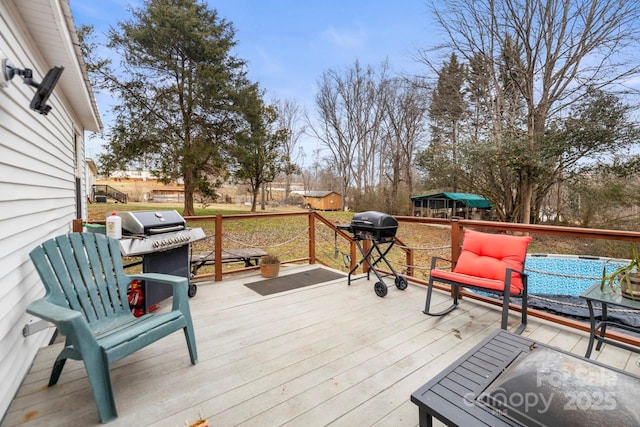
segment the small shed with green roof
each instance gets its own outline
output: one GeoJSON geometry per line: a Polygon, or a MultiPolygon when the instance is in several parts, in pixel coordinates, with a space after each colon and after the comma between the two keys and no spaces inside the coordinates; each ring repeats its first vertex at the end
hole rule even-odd
{"type": "Polygon", "coordinates": [[[448,218],[455,216],[467,218],[480,218],[482,214],[491,210],[492,206],[488,200],[476,194],[468,193],[441,192],[415,196],[411,196],[412,206],[412,215],[417,216],[448,218]]]}

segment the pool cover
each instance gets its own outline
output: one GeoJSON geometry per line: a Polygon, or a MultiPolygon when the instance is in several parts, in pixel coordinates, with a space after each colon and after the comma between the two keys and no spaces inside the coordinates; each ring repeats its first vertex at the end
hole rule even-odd
{"type": "MultiPolygon", "coordinates": [[[[547,312],[587,322],[589,321],[589,311],[585,300],[579,297],[562,295],[529,295],[528,300],[528,307],[546,311],[547,312]]],[[[608,319],[630,326],[640,328],[640,313],[609,306],[607,311],[608,319]]],[[[601,316],[600,305],[594,302],[594,310],[598,320],[601,316]]],[[[519,304],[521,300],[513,297],[514,302],[519,304]]],[[[629,330],[624,333],[633,334],[629,330]]]]}

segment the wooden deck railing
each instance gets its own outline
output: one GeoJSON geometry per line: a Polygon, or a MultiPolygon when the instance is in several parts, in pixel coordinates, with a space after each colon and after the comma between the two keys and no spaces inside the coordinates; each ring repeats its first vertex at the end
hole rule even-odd
{"type": "MultiPolygon", "coordinates": [[[[215,252],[214,273],[197,275],[195,279],[213,278],[217,281],[221,281],[224,275],[254,269],[258,267],[224,268],[221,255],[223,250],[227,249],[223,244],[223,237],[225,233],[225,225],[232,221],[250,221],[258,219],[296,217],[307,216],[308,230],[308,243],[305,248],[306,253],[298,253],[296,257],[284,259],[283,263],[294,263],[307,262],[311,264],[319,263],[331,267],[336,266],[317,255],[317,245],[316,230],[320,227],[325,227],[338,238],[345,242],[349,245],[349,269],[354,268],[360,255],[357,251],[356,245],[351,236],[338,228],[336,224],[314,211],[305,212],[285,213],[247,214],[185,217],[189,225],[196,224],[207,229],[213,229],[214,245],[209,249],[215,252]],[[202,224],[202,221],[215,223],[213,227],[202,224]]],[[[399,237],[397,241],[399,249],[404,252],[404,259],[405,265],[409,266],[407,274],[411,274],[413,270],[413,251],[410,247],[406,247],[399,237]]],[[[366,252],[371,244],[367,241],[363,241],[363,246],[366,252]]],[[[363,267],[363,272],[367,271],[366,263],[363,267]]],[[[268,252],[268,247],[261,247],[268,252]]]]}
{"type": "MultiPolygon", "coordinates": [[[[213,247],[206,249],[215,251],[215,261],[212,273],[198,274],[194,279],[213,278],[217,281],[221,281],[224,275],[259,268],[255,266],[238,268],[231,266],[223,266],[221,252],[227,248],[224,243],[224,236],[233,233],[227,230],[233,222],[240,221],[282,220],[292,218],[306,218],[306,242],[302,244],[292,245],[293,255],[284,258],[282,263],[296,263],[307,262],[311,264],[317,263],[348,271],[355,266],[359,257],[356,246],[350,235],[336,228],[335,224],[317,212],[267,213],[184,217],[189,226],[202,226],[213,239],[213,247]],[[341,244],[347,246],[343,255],[349,262],[336,267],[335,257],[341,244]],[[326,255],[326,247],[335,245],[334,257],[326,255]],[[329,241],[328,235],[332,235],[335,240],[329,241]],[[321,245],[325,247],[324,253],[319,249],[321,245]]],[[[448,244],[451,259],[455,261],[459,257],[464,229],[490,230],[514,233],[526,233],[534,235],[549,235],[564,238],[579,238],[600,239],[615,242],[640,242],[640,232],[543,225],[533,225],[459,219],[455,218],[450,219],[398,216],[400,227],[411,224],[434,225],[446,228],[450,231],[450,240],[448,244]]],[[[427,279],[416,277],[415,270],[424,268],[428,265],[423,257],[417,261],[416,251],[397,237],[397,251],[403,251],[405,256],[395,256],[404,260],[404,274],[411,282],[426,285],[427,279]],[[416,262],[425,264],[416,266],[416,262]]],[[[588,331],[588,324],[565,317],[530,308],[528,315],[584,331],[588,331]]],[[[614,339],[634,345],[640,346],[640,339],[608,329],[607,335],[614,339]]],[[[489,297],[463,291],[462,295],[491,304],[500,305],[501,302],[489,297]]],[[[275,226],[276,230],[271,230],[274,236],[280,236],[284,231],[275,226]]],[[[520,307],[512,304],[512,310],[520,311],[520,307]]],[[[445,285],[436,285],[440,289],[449,290],[445,285]]],[[[256,241],[256,246],[265,246],[256,241]]],[[[362,271],[366,273],[366,262],[362,271]]],[[[76,225],[81,225],[81,222],[75,221],[76,225]]],[[[269,244],[277,244],[272,240],[269,244]]],[[[262,247],[266,251],[270,250],[266,247],[262,247]]]]}
{"type": "MultiPolygon", "coordinates": [[[[428,224],[448,227],[450,231],[450,258],[455,261],[458,257],[463,236],[464,228],[544,235],[551,235],[564,238],[585,238],[615,241],[640,242],[640,232],[620,230],[612,230],[543,225],[535,225],[459,219],[455,218],[449,219],[397,216],[401,228],[403,224],[428,224]]],[[[305,253],[298,253],[295,257],[284,260],[285,263],[308,262],[312,264],[317,263],[332,265],[318,253],[317,247],[318,239],[316,235],[319,226],[324,226],[338,238],[349,243],[350,268],[354,267],[358,256],[355,244],[349,234],[337,228],[335,224],[320,214],[313,212],[246,214],[231,215],[197,216],[185,218],[190,225],[196,221],[200,227],[203,221],[216,224],[207,228],[212,229],[215,237],[213,250],[219,255],[225,248],[223,244],[223,236],[226,232],[225,225],[233,221],[244,221],[269,218],[273,219],[299,217],[308,217],[308,243],[305,248],[305,253]]],[[[397,247],[404,252],[405,274],[412,276],[415,268],[420,266],[414,264],[416,258],[414,249],[397,237],[397,247]]],[[[244,269],[222,271],[221,259],[217,259],[215,266],[216,271],[215,280],[222,280],[222,275],[244,270],[244,269]]]]}
{"type": "MultiPolygon", "coordinates": [[[[450,231],[450,256],[454,262],[458,258],[465,228],[500,231],[515,233],[526,233],[534,235],[549,235],[564,238],[581,238],[600,239],[612,241],[640,242],[640,232],[619,230],[612,230],[557,226],[508,223],[459,219],[455,218],[449,219],[397,216],[400,226],[414,224],[426,224],[448,227],[450,231]]],[[[330,259],[322,256],[318,250],[317,228],[322,225],[335,234],[336,238],[348,243],[349,247],[349,269],[355,267],[358,257],[355,244],[350,235],[336,228],[335,224],[316,212],[295,213],[262,214],[248,215],[219,215],[207,218],[216,222],[215,233],[215,249],[217,253],[224,249],[222,245],[222,236],[224,232],[224,224],[228,221],[272,217],[284,218],[294,216],[308,216],[308,246],[307,253],[284,261],[286,263],[306,262],[334,266],[330,259]]],[[[428,281],[414,276],[414,269],[425,267],[414,264],[416,257],[415,250],[397,238],[398,249],[404,251],[405,269],[403,273],[411,282],[426,285],[428,281]]],[[[588,324],[565,317],[530,308],[527,313],[531,316],[547,320],[557,324],[588,332],[589,328],[588,324]]],[[[640,347],[640,339],[608,329],[607,335],[614,339],[640,347]]],[[[216,281],[222,280],[223,274],[229,274],[241,271],[248,268],[222,270],[222,264],[216,260],[214,277],[216,281]]],[[[499,306],[501,302],[489,297],[463,291],[463,296],[499,306]]],[[[204,217],[188,217],[188,221],[200,220],[204,217]]],[[[510,309],[520,311],[520,306],[513,304],[510,309]]],[[[449,287],[435,285],[444,291],[449,287]]],[[[366,272],[366,262],[363,266],[363,272],[366,272]]]]}
{"type": "MultiPolygon", "coordinates": [[[[586,228],[508,223],[468,220],[454,218],[450,220],[437,220],[438,224],[448,223],[451,228],[451,259],[455,261],[459,257],[464,228],[491,230],[550,235],[566,238],[585,238],[609,240],[609,241],[640,242],[640,232],[620,230],[592,229],[586,228]]],[[[588,332],[589,324],[562,316],[549,313],[545,311],[529,308],[527,313],[531,316],[547,320],[557,324],[588,332]]],[[[636,346],[640,346],[640,338],[617,332],[609,329],[606,333],[610,338],[636,346]]],[[[495,305],[501,305],[501,301],[473,293],[463,291],[464,296],[495,305]]],[[[414,223],[435,223],[434,219],[407,217],[398,217],[399,222],[414,223]]],[[[412,281],[426,285],[426,281],[412,277],[412,281]]],[[[520,311],[520,305],[511,304],[510,309],[520,311]]],[[[448,290],[448,287],[435,285],[441,289],[448,290]]]]}

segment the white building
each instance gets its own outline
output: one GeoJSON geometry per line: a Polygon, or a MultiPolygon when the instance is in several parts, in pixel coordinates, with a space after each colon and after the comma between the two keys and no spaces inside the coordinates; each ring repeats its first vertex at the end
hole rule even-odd
{"type": "Polygon", "coordinates": [[[68,0],[1,0],[0,5],[0,57],[3,61],[0,76],[0,237],[0,372],[0,419],[4,415],[40,347],[49,343],[54,331],[50,328],[25,337],[22,332],[25,325],[37,320],[26,313],[27,304],[44,294],[43,286],[28,257],[31,249],[48,238],[71,231],[72,219],[86,217],[86,167],[84,147],[84,131],[98,131],[102,125],[79,48],[78,39],[68,0]],[[47,103],[52,107],[47,116],[30,109],[31,100],[38,89],[24,83],[21,76],[16,75],[8,82],[5,77],[6,59],[18,69],[32,69],[34,82],[41,83],[48,70],[55,66],[63,66],[64,70],[47,103]]]}

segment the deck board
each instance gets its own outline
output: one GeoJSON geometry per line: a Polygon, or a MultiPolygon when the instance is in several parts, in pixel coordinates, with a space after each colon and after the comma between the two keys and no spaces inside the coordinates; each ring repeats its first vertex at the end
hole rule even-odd
{"type": "MultiPolygon", "coordinates": [[[[119,417],[108,426],[152,425],[157,426],[182,426],[203,416],[216,426],[286,425],[291,426],[417,426],[419,409],[409,401],[409,395],[500,326],[500,309],[465,299],[455,311],[443,317],[430,317],[422,313],[426,289],[412,284],[403,292],[391,286],[385,299],[377,297],[372,289],[374,281],[356,280],[348,287],[345,279],[262,297],[243,284],[261,279],[256,272],[226,278],[221,282],[199,283],[197,296],[190,300],[199,352],[199,365],[190,365],[183,334],[176,333],[112,365],[112,378],[119,417]]],[[[81,362],[68,361],[56,387],[45,387],[61,343],[40,349],[29,373],[0,426],[38,426],[99,425],[95,403],[81,362]]],[[[532,319],[523,335],[583,356],[588,340],[586,334],[532,319]]],[[[638,374],[637,357],[624,350],[605,345],[602,351],[592,353],[597,360],[638,374]]],[[[435,291],[433,304],[448,304],[448,294],[435,291]]],[[[282,274],[316,266],[286,267],[282,274]]],[[[517,326],[518,316],[514,313],[510,318],[510,325],[517,326]]]]}

